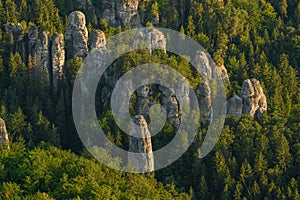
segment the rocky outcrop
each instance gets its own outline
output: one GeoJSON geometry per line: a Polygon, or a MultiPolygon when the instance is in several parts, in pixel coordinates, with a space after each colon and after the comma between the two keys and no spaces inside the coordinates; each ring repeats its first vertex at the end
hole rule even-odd
{"type": "Polygon", "coordinates": [[[112,26],[124,26],[139,27],[141,26],[141,22],[140,17],[138,10],[139,6],[139,1],[137,0],[129,0],[117,1],[105,0],[101,0],[98,5],[95,6],[96,14],[98,17],[98,19],[104,19],[112,26]]]}
{"type": "Polygon", "coordinates": [[[211,91],[208,83],[207,82],[203,82],[199,84],[197,88],[198,103],[199,105],[201,117],[201,121],[204,125],[205,124],[210,120],[212,112],[211,114],[211,110],[212,107],[211,102],[211,91]]]}
{"type": "Polygon", "coordinates": [[[86,27],[86,21],[85,16],[82,12],[78,11],[73,11],[75,12],[70,13],[68,20],[68,25],[67,29],[65,33],[66,51],[66,57],[67,59],[71,59],[77,57],[86,57],[86,56],[88,52],[88,31],[86,27]]]}
{"type": "Polygon", "coordinates": [[[53,72],[50,72],[50,44],[49,33],[46,31],[39,33],[37,27],[31,27],[30,29],[29,27],[28,38],[28,51],[30,56],[35,60],[34,62],[36,66],[33,67],[33,71],[45,84],[49,84],[50,74],[53,72]]]}
{"type": "Polygon", "coordinates": [[[238,118],[239,119],[241,118],[243,109],[243,102],[242,98],[237,95],[236,95],[230,99],[229,100],[226,104],[226,114],[229,116],[234,116],[238,118]]]}
{"type": "Polygon", "coordinates": [[[95,14],[95,8],[93,4],[93,1],[91,0],[77,0],[77,1],[79,4],[79,8],[85,10],[87,10],[92,13],[95,14]]]}
{"type": "Polygon", "coordinates": [[[63,34],[57,33],[56,32],[53,36],[52,43],[51,55],[52,65],[52,76],[53,84],[56,88],[58,82],[61,78],[63,73],[63,69],[65,62],[65,55],[64,42],[64,38],[63,34]]]}
{"type": "Polygon", "coordinates": [[[140,153],[140,154],[128,154],[128,160],[138,171],[142,173],[154,171],[154,159],[152,149],[151,135],[148,129],[146,120],[145,120],[143,116],[139,115],[138,115],[134,117],[134,123],[139,126],[133,126],[131,130],[130,142],[129,147],[129,152],[140,153]],[[132,135],[137,135],[140,137],[135,137],[132,135]]]}
{"type": "Polygon", "coordinates": [[[161,104],[165,109],[167,113],[167,118],[170,123],[177,128],[179,127],[180,123],[180,115],[179,104],[174,93],[169,89],[165,87],[161,86],[158,87],[158,88],[161,93],[160,100],[161,104]]]}
{"type": "Polygon", "coordinates": [[[166,52],[166,48],[167,42],[165,35],[160,31],[154,28],[148,28],[140,31],[135,35],[134,42],[133,46],[136,48],[137,47],[146,48],[148,49],[150,54],[153,54],[154,49],[161,49],[165,51],[163,52],[166,52]]]}
{"type": "Polygon", "coordinates": [[[259,81],[257,79],[253,78],[254,79],[248,79],[243,82],[242,91],[240,95],[243,101],[243,114],[247,114],[253,117],[260,117],[267,109],[267,104],[266,97],[261,86],[259,81]]]}
{"type": "Polygon", "coordinates": [[[135,110],[137,115],[141,115],[145,118],[149,115],[149,111],[150,105],[149,97],[150,89],[148,85],[145,85],[137,89],[137,96],[135,110]]]}
{"type": "Polygon", "coordinates": [[[8,134],[6,128],[5,122],[4,120],[0,118],[0,148],[3,148],[4,147],[9,149],[9,141],[8,134]]]}
{"type": "Polygon", "coordinates": [[[198,50],[200,51],[197,51],[195,56],[193,62],[198,69],[200,69],[200,73],[203,79],[207,81],[208,81],[214,78],[219,78],[225,83],[229,83],[229,77],[227,73],[227,71],[224,65],[219,66],[215,66],[217,65],[211,63],[207,55],[204,51],[198,50]]]}
{"type": "Polygon", "coordinates": [[[103,31],[96,29],[98,30],[95,30],[90,34],[89,39],[89,47],[90,49],[99,48],[104,48],[106,45],[106,39],[105,35],[103,31]]]}
{"type": "Polygon", "coordinates": [[[259,81],[257,79],[253,78],[254,79],[248,79],[243,82],[242,90],[240,94],[235,96],[229,100],[226,104],[226,114],[229,116],[234,116],[240,119],[243,113],[251,116],[255,118],[257,118],[261,117],[264,112],[266,112],[267,108],[267,100],[259,81]]]}

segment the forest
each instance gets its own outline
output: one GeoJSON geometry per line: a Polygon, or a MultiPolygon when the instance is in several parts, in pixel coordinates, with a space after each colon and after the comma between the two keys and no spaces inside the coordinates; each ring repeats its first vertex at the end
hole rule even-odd
{"type": "MultiPolygon", "coordinates": [[[[63,65],[62,76],[54,86],[51,74],[50,81],[45,79],[37,59],[24,49],[30,48],[23,43],[36,27],[39,33],[46,31],[49,38],[65,33],[68,29],[68,16],[73,10],[85,13],[87,30],[89,34],[98,29],[102,30],[107,38],[133,27],[119,19],[111,22],[103,10],[106,1],[102,0],[84,1],[79,0],[0,0],[0,117],[5,121],[11,148],[0,148],[0,199],[188,199],[234,199],[238,200],[255,199],[277,199],[300,200],[300,80],[300,2],[296,0],[180,0],[114,0],[115,4],[138,2],[136,10],[140,17],[140,25],[168,28],[183,33],[192,38],[204,47],[218,66],[225,65],[230,81],[226,86],[227,99],[239,94],[245,79],[256,78],[260,82],[267,100],[268,108],[258,119],[245,114],[240,117],[227,117],[220,139],[212,151],[205,158],[199,159],[199,151],[207,130],[207,125],[202,124],[192,144],[182,157],[167,167],[147,174],[128,173],[112,169],[99,162],[85,149],[80,140],[75,127],[72,114],[72,89],[77,72],[84,60],[82,56],[70,56],[66,45],[66,60],[63,65]],[[7,29],[9,23],[13,25],[21,24],[22,29],[11,33],[7,29]]],[[[133,68],[146,62],[161,63],[172,66],[187,78],[195,88],[200,80],[199,74],[195,75],[186,59],[158,50],[153,55],[144,49],[136,52],[131,52],[115,61],[112,67],[117,67],[118,77],[133,68]]],[[[99,93],[97,98],[97,115],[99,123],[109,139],[118,146],[128,150],[129,136],[120,130],[114,121],[111,110],[102,102],[99,93]]],[[[154,149],[158,149],[168,143],[177,132],[171,124],[167,122],[162,131],[152,139],[154,149]]],[[[99,87],[103,87],[104,80],[100,81],[99,87]]],[[[45,51],[41,48],[37,51],[45,51]]]]}

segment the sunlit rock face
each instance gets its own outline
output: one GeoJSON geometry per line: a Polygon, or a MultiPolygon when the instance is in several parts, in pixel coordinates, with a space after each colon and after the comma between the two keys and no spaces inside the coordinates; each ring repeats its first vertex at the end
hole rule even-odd
{"type": "Polygon", "coordinates": [[[129,153],[128,158],[129,163],[130,163],[135,167],[142,173],[147,172],[154,171],[154,159],[152,149],[151,135],[148,129],[146,121],[142,115],[138,115],[134,117],[134,122],[137,126],[131,128],[131,135],[136,135],[140,136],[140,138],[132,136],[130,136],[130,141],[129,148],[129,152],[140,153],[139,155],[133,155],[129,153]],[[145,154],[140,154],[143,153],[145,154]]]}
{"type": "Polygon", "coordinates": [[[98,29],[97,29],[93,31],[92,31],[89,37],[89,47],[90,49],[99,48],[105,48],[106,44],[106,38],[104,32],[98,29]]]}
{"type": "Polygon", "coordinates": [[[9,146],[9,139],[8,134],[6,128],[5,122],[4,120],[0,118],[0,148],[9,148],[7,149],[11,148],[9,146]]]}
{"type": "Polygon", "coordinates": [[[195,65],[200,71],[200,73],[203,79],[207,81],[211,80],[214,78],[222,80],[225,83],[229,83],[229,77],[227,73],[227,71],[224,65],[218,66],[214,65],[216,64],[211,63],[207,55],[204,51],[200,50],[196,52],[193,62],[195,65]]]}
{"type": "Polygon", "coordinates": [[[135,36],[134,41],[134,48],[147,48],[150,54],[152,54],[154,53],[154,49],[162,49],[165,53],[166,51],[167,39],[163,33],[157,29],[153,28],[146,28],[148,29],[139,30],[135,36]]]}
{"type": "Polygon", "coordinates": [[[260,117],[267,109],[267,104],[266,97],[261,86],[259,81],[257,79],[253,78],[254,79],[248,79],[243,82],[242,90],[240,95],[243,101],[243,114],[247,114],[253,117],[260,117]]]}
{"type": "Polygon", "coordinates": [[[71,13],[70,14],[68,18],[68,26],[64,35],[65,36],[66,48],[66,57],[67,59],[71,59],[77,57],[86,57],[88,52],[88,31],[86,26],[86,22],[85,15],[81,12],[79,11],[75,11],[71,13]]]}
{"type": "Polygon", "coordinates": [[[64,38],[63,34],[57,33],[56,32],[53,36],[52,41],[51,57],[52,63],[52,74],[53,84],[56,88],[58,82],[62,77],[63,73],[63,69],[65,62],[65,55],[64,42],[64,38]]]}

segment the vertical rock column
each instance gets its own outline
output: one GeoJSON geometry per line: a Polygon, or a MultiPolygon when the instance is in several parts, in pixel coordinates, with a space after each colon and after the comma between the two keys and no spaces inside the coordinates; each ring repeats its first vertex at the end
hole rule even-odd
{"type": "Polygon", "coordinates": [[[141,137],[140,138],[132,136],[130,136],[130,140],[129,149],[130,152],[139,153],[138,155],[136,154],[130,154],[129,152],[128,159],[129,163],[131,163],[139,172],[143,173],[147,172],[154,171],[154,158],[152,150],[151,135],[148,129],[146,121],[142,115],[136,115],[134,119],[134,123],[139,126],[131,128],[132,134],[130,135],[138,135],[141,137]]]}
{"type": "Polygon", "coordinates": [[[86,21],[85,16],[82,12],[78,11],[71,12],[68,18],[68,25],[67,29],[65,33],[66,51],[66,58],[68,59],[72,59],[76,57],[86,57],[88,52],[88,31],[86,27],[86,21]]]}
{"type": "Polygon", "coordinates": [[[56,88],[58,81],[62,77],[63,71],[63,67],[65,63],[65,57],[64,42],[64,38],[63,34],[57,33],[56,32],[53,36],[51,53],[52,63],[52,78],[53,84],[56,88]]]}

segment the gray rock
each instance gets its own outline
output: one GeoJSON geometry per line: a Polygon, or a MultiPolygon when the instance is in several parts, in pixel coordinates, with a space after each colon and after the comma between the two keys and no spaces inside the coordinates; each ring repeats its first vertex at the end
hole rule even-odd
{"type": "Polygon", "coordinates": [[[95,6],[96,16],[97,14],[98,19],[104,19],[112,26],[126,26],[137,27],[141,27],[141,23],[140,16],[138,12],[139,5],[139,1],[137,0],[126,0],[118,1],[104,0],[100,0],[100,2],[96,5],[95,6]]]}
{"type": "Polygon", "coordinates": [[[8,134],[6,128],[5,122],[1,117],[0,119],[0,144],[1,142],[0,147],[2,148],[4,147],[8,149],[10,148],[9,145],[9,139],[8,134]]]}
{"type": "Polygon", "coordinates": [[[128,161],[142,173],[152,171],[154,171],[154,158],[152,150],[151,134],[150,133],[147,126],[147,123],[143,116],[139,115],[138,115],[134,117],[134,123],[139,126],[132,126],[135,127],[130,130],[132,131],[131,135],[138,135],[141,137],[139,138],[131,136],[130,135],[129,152],[140,153],[145,153],[143,154],[138,154],[140,155],[133,154],[133,155],[129,153],[128,156],[128,161]]]}
{"type": "Polygon", "coordinates": [[[95,14],[95,8],[93,4],[93,1],[91,0],[77,0],[79,4],[79,8],[84,9],[82,10],[87,10],[92,13],[95,14]]]}
{"type": "Polygon", "coordinates": [[[28,37],[28,50],[29,54],[35,61],[34,60],[35,65],[32,70],[34,74],[40,78],[40,80],[46,84],[50,83],[49,82],[50,76],[49,78],[51,72],[49,72],[50,68],[50,44],[49,33],[46,31],[39,33],[37,27],[31,27],[29,28],[28,37]]]}
{"type": "Polygon", "coordinates": [[[161,49],[165,51],[163,52],[166,52],[166,48],[167,42],[165,35],[160,31],[154,28],[148,28],[140,31],[135,35],[134,42],[133,46],[136,48],[146,48],[148,49],[150,54],[153,54],[154,49],[161,49]]]}
{"type": "Polygon", "coordinates": [[[31,54],[32,58],[36,52],[36,45],[38,38],[38,27],[30,27],[28,31],[28,52],[30,56],[31,54]]]}
{"type": "Polygon", "coordinates": [[[198,50],[200,51],[197,51],[195,56],[193,62],[196,66],[200,68],[201,71],[200,72],[204,80],[208,81],[214,78],[219,78],[225,82],[223,83],[229,83],[229,75],[228,77],[227,71],[224,65],[218,66],[214,65],[216,64],[211,63],[207,55],[204,51],[198,50]]]}
{"type": "Polygon", "coordinates": [[[95,30],[90,34],[89,39],[89,45],[90,49],[97,48],[104,48],[106,45],[106,40],[105,35],[103,31],[96,29],[98,30],[95,30]]]}
{"type": "Polygon", "coordinates": [[[203,124],[207,124],[209,121],[211,117],[212,112],[211,95],[211,91],[208,83],[207,82],[203,82],[199,84],[197,88],[198,100],[200,111],[201,117],[201,121],[203,124]]]}
{"type": "Polygon", "coordinates": [[[63,67],[65,63],[65,57],[64,42],[64,38],[63,34],[57,33],[56,33],[53,35],[52,44],[51,56],[52,60],[52,70],[53,84],[56,88],[59,79],[61,79],[63,72],[63,67]]]}
{"type": "Polygon", "coordinates": [[[177,128],[179,127],[180,123],[180,113],[179,104],[174,93],[170,89],[160,86],[158,88],[161,93],[160,100],[161,104],[165,109],[167,113],[167,118],[170,123],[177,128]]]}
{"type": "Polygon", "coordinates": [[[243,82],[242,91],[240,95],[243,100],[243,114],[247,114],[253,117],[260,117],[267,109],[267,104],[266,97],[261,86],[259,81],[254,78],[252,79],[248,79],[243,82]]]}
{"type": "Polygon", "coordinates": [[[149,114],[149,110],[150,106],[149,97],[150,89],[148,85],[145,85],[137,89],[137,96],[135,110],[137,115],[142,115],[145,119],[149,114]]]}
{"type": "Polygon", "coordinates": [[[117,1],[116,8],[117,19],[119,20],[120,24],[121,25],[125,25],[133,27],[140,27],[141,25],[140,17],[138,11],[139,1],[137,0],[125,0],[123,1],[117,1]]]}
{"type": "Polygon", "coordinates": [[[68,25],[67,29],[65,33],[66,51],[66,58],[68,59],[72,59],[76,57],[86,57],[86,56],[88,52],[88,31],[86,27],[86,21],[85,16],[82,12],[78,11],[71,12],[68,18],[68,25]]]}
{"type": "Polygon", "coordinates": [[[226,104],[226,115],[230,116],[234,116],[238,118],[239,119],[241,118],[243,107],[243,102],[242,98],[237,95],[236,95],[230,99],[229,100],[226,104]]]}

